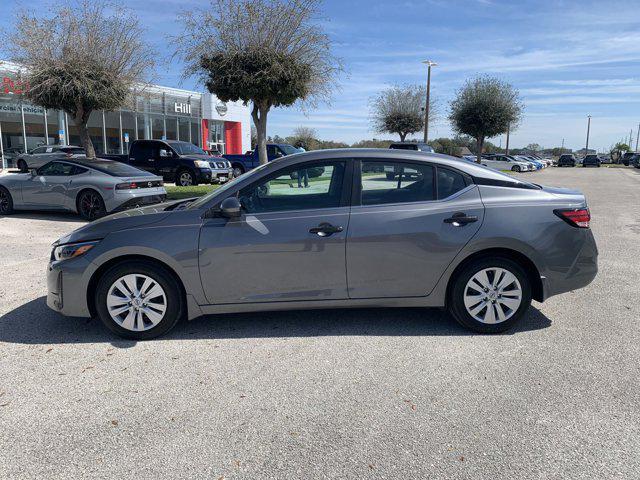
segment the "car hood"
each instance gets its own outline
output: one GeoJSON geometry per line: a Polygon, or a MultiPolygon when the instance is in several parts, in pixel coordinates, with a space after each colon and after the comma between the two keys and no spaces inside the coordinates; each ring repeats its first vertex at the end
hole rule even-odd
{"type": "Polygon", "coordinates": [[[77,243],[78,242],[101,239],[105,237],[109,234],[120,230],[129,229],[152,224],[164,220],[173,213],[172,207],[186,200],[175,200],[177,201],[167,202],[150,206],[132,209],[112,214],[89,223],[58,239],[55,244],[77,243]]]}

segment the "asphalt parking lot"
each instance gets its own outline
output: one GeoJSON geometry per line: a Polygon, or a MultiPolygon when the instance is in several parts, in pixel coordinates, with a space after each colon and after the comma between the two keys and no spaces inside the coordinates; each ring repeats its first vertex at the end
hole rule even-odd
{"type": "Polygon", "coordinates": [[[74,216],[28,213],[0,219],[0,478],[204,478],[209,479],[316,478],[623,479],[640,478],[640,306],[638,299],[640,228],[640,171],[625,169],[551,169],[522,176],[537,183],[580,188],[587,194],[600,253],[600,274],[589,287],[536,304],[516,331],[500,336],[471,335],[438,309],[352,310],[222,315],[179,325],[168,337],[144,343],[117,340],[95,320],[63,318],[45,307],[45,269],[52,241],[81,224],[74,216]]]}

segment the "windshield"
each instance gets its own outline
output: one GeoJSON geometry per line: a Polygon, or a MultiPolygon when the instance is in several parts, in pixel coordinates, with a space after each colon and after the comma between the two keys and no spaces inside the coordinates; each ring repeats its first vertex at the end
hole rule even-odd
{"type": "Polygon", "coordinates": [[[191,143],[187,142],[171,142],[169,145],[180,155],[196,154],[199,155],[208,155],[201,148],[191,143]]]}
{"type": "Polygon", "coordinates": [[[283,145],[279,145],[280,149],[286,154],[284,155],[293,155],[291,154],[301,153],[302,151],[290,145],[284,144],[283,145]]]}
{"type": "Polygon", "coordinates": [[[260,166],[241,176],[242,177],[237,177],[220,187],[199,198],[188,205],[187,209],[196,209],[209,202],[212,197],[227,191],[232,187],[236,185],[239,179],[243,179],[249,178],[257,174],[271,164],[267,163],[260,166]]]}

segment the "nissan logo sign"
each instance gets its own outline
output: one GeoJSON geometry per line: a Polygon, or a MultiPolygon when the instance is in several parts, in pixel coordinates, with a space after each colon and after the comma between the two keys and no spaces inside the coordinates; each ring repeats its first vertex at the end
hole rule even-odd
{"type": "Polygon", "coordinates": [[[218,103],[215,108],[217,112],[220,116],[225,116],[228,110],[227,105],[224,103],[218,103]]]}

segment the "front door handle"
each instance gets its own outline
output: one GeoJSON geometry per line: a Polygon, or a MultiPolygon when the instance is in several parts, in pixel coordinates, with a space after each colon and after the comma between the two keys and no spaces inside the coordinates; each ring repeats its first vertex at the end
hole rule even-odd
{"type": "Polygon", "coordinates": [[[452,225],[457,227],[464,226],[470,223],[473,223],[479,220],[477,216],[468,216],[463,212],[458,212],[454,214],[453,213],[452,217],[444,219],[444,223],[452,224],[452,225]]]}
{"type": "Polygon", "coordinates": [[[326,237],[330,236],[335,233],[343,232],[343,226],[334,226],[328,223],[321,223],[318,227],[314,227],[309,230],[309,233],[316,234],[321,237],[326,237]]]}

